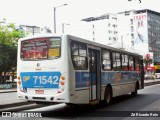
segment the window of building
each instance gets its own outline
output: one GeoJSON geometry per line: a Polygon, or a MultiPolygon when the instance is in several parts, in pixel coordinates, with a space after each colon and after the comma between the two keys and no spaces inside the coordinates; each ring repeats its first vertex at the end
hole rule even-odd
{"type": "Polygon", "coordinates": [[[133,25],[133,19],[130,19],[130,24],[133,25]]]}
{"type": "Polygon", "coordinates": [[[133,47],[134,45],[134,41],[132,39],[131,44],[133,47]]]}
{"type": "Polygon", "coordinates": [[[131,37],[133,40],[134,38],[134,34],[132,32],[131,37]]]}
{"type": "Polygon", "coordinates": [[[112,33],[112,31],[110,30],[108,30],[108,33],[112,33]]]}
{"type": "Polygon", "coordinates": [[[112,25],[115,29],[116,25],[115,24],[112,25]]]}
{"type": "Polygon", "coordinates": [[[113,37],[113,40],[116,41],[116,37],[113,37]]]}
{"type": "Polygon", "coordinates": [[[114,34],[117,34],[117,31],[114,31],[114,34]]]}
{"type": "Polygon", "coordinates": [[[75,69],[87,69],[88,68],[87,65],[87,49],[86,44],[80,43],[81,42],[76,42],[72,41],[71,46],[71,53],[73,65],[75,69]]]}
{"type": "Polygon", "coordinates": [[[109,40],[112,40],[111,36],[110,38],[109,36],[109,40]]]}
{"type": "Polygon", "coordinates": [[[131,28],[131,32],[134,32],[134,29],[132,25],[131,28]]]}

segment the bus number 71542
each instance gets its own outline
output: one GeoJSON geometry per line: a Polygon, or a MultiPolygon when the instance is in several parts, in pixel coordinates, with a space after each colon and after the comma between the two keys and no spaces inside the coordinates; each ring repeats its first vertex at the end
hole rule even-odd
{"type": "Polygon", "coordinates": [[[34,84],[38,84],[36,83],[39,82],[39,84],[47,84],[45,83],[54,84],[58,84],[59,78],[58,80],[58,76],[48,76],[50,77],[46,76],[33,76],[34,80],[34,84]],[[47,79],[47,77],[48,77],[48,78],[47,79]]]}

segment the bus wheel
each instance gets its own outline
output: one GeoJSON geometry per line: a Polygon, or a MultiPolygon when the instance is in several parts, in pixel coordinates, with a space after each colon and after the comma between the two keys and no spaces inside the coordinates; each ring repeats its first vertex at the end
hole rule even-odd
{"type": "Polygon", "coordinates": [[[55,103],[46,102],[36,101],[35,103],[39,105],[51,105],[55,103]]]}
{"type": "Polygon", "coordinates": [[[135,89],[135,91],[133,92],[131,92],[131,94],[133,97],[137,95],[138,91],[138,84],[136,84],[135,89]]]}
{"type": "Polygon", "coordinates": [[[104,98],[105,96],[104,101],[105,106],[109,106],[111,104],[112,98],[112,92],[110,87],[106,87],[105,94],[104,98]]]}
{"type": "Polygon", "coordinates": [[[70,103],[64,103],[68,106],[71,106],[76,104],[70,103]]]}

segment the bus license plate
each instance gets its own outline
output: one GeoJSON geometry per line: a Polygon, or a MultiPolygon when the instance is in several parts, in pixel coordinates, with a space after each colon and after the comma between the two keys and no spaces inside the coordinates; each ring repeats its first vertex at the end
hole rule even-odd
{"type": "Polygon", "coordinates": [[[35,93],[38,94],[44,94],[44,90],[35,90],[35,93]]]}

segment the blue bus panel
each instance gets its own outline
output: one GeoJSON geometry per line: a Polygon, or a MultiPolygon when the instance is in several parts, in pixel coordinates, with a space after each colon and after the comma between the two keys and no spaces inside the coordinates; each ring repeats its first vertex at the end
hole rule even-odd
{"type": "Polygon", "coordinates": [[[58,88],[59,84],[59,81],[61,74],[60,72],[21,72],[20,74],[22,82],[22,87],[29,88],[58,88]]]}

